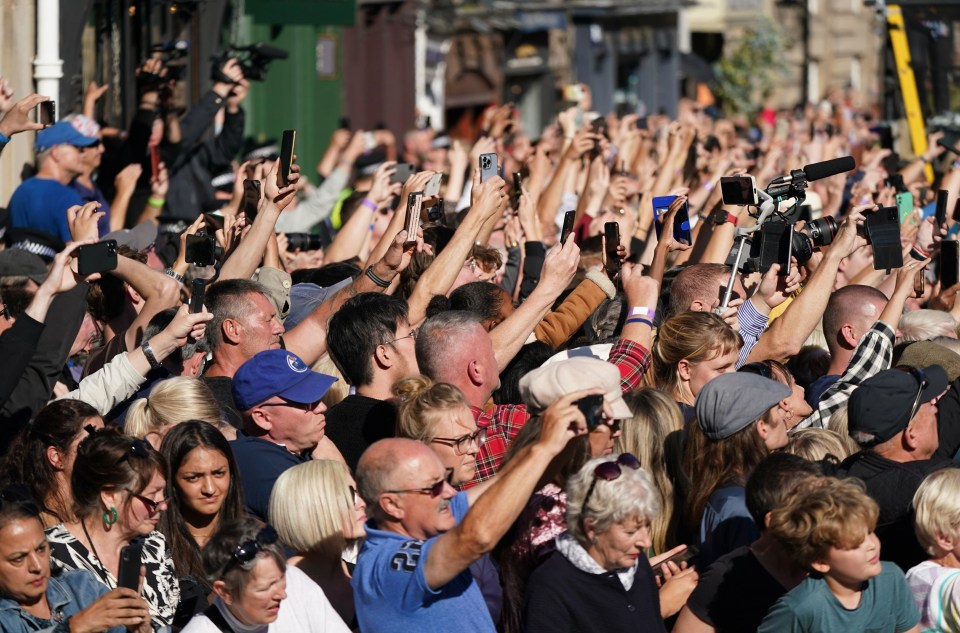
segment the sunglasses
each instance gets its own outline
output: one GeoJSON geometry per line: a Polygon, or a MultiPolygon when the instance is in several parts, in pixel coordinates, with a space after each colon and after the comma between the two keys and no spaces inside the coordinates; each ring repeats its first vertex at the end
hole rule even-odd
{"type": "Polygon", "coordinates": [[[312,411],[318,407],[321,401],[319,399],[313,402],[305,403],[299,403],[281,398],[284,402],[276,403],[265,403],[259,406],[272,407],[284,406],[300,410],[305,412],[312,411]]]}
{"type": "Polygon", "coordinates": [[[150,516],[152,516],[157,513],[160,506],[167,503],[169,499],[166,497],[158,501],[149,498],[142,495],[131,493],[131,496],[137,499],[143,503],[150,516]]]}
{"type": "Polygon", "coordinates": [[[452,486],[452,479],[454,468],[445,468],[446,475],[441,480],[430,486],[422,488],[411,489],[389,490],[384,491],[385,493],[404,494],[418,494],[429,495],[432,499],[441,495],[444,489],[444,486],[448,484],[452,486]]]}
{"type": "Polygon", "coordinates": [[[227,564],[222,573],[221,578],[231,569],[237,565],[244,565],[255,559],[259,552],[263,551],[265,547],[273,544],[278,541],[278,535],[275,529],[269,525],[265,525],[258,533],[254,540],[245,541],[236,547],[233,552],[231,559],[227,564]]]}
{"type": "Polygon", "coordinates": [[[623,471],[622,466],[635,470],[641,469],[641,465],[637,457],[630,453],[621,453],[615,461],[609,461],[598,464],[594,470],[592,481],[585,496],[582,507],[584,511],[588,507],[591,496],[599,479],[606,481],[613,481],[617,479],[622,475],[623,471]]]}

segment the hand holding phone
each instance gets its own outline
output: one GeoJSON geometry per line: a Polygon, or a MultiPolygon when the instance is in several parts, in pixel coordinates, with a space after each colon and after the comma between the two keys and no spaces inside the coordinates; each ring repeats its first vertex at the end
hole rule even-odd
{"type": "Polygon", "coordinates": [[[117,579],[117,586],[139,592],[140,577],[143,542],[139,539],[135,539],[121,549],[117,579]]]}
{"type": "Polygon", "coordinates": [[[603,422],[603,403],[604,399],[602,394],[586,395],[577,402],[577,406],[584,416],[588,430],[593,430],[603,422]]]}
{"type": "Polygon", "coordinates": [[[406,227],[407,235],[405,241],[405,245],[416,244],[417,240],[417,232],[420,226],[422,205],[423,196],[423,192],[413,192],[409,194],[407,204],[406,227]]]}
{"type": "Polygon", "coordinates": [[[203,311],[207,281],[206,279],[196,278],[192,281],[191,292],[191,297],[189,307],[190,313],[199,313],[203,311]]]}
{"type": "Polygon", "coordinates": [[[278,187],[283,188],[289,184],[290,173],[294,158],[295,152],[296,130],[290,129],[283,132],[279,159],[278,180],[278,187]]]}
{"type": "Polygon", "coordinates": [[[566,244],[568,238],[574,227],[574,223],[576,215],[576,210],[565,211],[561,233],[561,245],[566,244]]]}
{"type": "Polygon", "coordinates": [[[486,153],[480,155],[479,159],[480,177],[481,183],[492,177],[498,175],[499,170],[498,165],[498,157],[496,153],[486,153]]]}
{"type": "Polygon", "coordinates": [[[84,276],[91,274],[107,272],[115,269],[118,263],[117,242],[113,240],[106,240],[82,246],[77,249],[77,273],[84,276]]]}
{"type": "Polygon", "coordinates": [[[935,214],[935,219],[938,230],[946,225],[946,218],[949,195],[949,190],[938,190],[935,214]]]}
{"type": "Polygon", "coordinates": [[[620,239],[619,224],[614,221],[604,223],[605,241],[605,249],[606,257],[605,266],[608,276],[613,277],[620,272],[620,262],[618,248],[620,245],[620,239]]]}
{"type": "Polygon", "coordinates": [[[243,212],[247,219],[248,223],[252,223],[256,219],[260,202],[262,197],[260,180],[254,179],[244,179],[243,212]]]}

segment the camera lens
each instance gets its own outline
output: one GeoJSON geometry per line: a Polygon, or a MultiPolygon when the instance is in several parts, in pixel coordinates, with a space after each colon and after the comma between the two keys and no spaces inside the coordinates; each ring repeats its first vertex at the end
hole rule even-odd
{"type": "Polygon", "coordinates": [[[307,233],[287,233],[288,244],[287,249],[291,253],[297,250],[304,251],[316,250],[322,247],[321,236],[307,233]]]}
{"type": "Polygon", "coordinates": [[[792,245],[792,255],[796,260],[799,266],[805,264],[812,256],[814,247],[811,238],[804,233],[799,231],[794,233],[792,245]]]}
{"type": "Polygon", "coordinates": [[[805,231],[810,237],[814,247],[820,247],[829,245],[836,234],[838,225],[835,219],[829,216],[825,216],[807,223],[805,231]]]}

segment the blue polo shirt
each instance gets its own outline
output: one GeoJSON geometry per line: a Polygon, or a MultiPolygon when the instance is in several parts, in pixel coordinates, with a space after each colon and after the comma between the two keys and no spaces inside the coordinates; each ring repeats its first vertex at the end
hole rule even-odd
{"type": "Polygon", "coordinates": [[[26,227],[43,231],[67,243],[71,238],[66,212],[69,207],[84,204],[84,200],[77,192],[55,180],[35,177],[24,180],[14,192],[9,202],[10,226],[15,228],[26,227]]]}
{"type": "MultiPolygon", "coordinates": [[[[495,633],[495,627],[481,593],[468,568],[438,590],[431,589],[425,580],[424,564],[431,548],[439,536],[423,541],[392,532],[377,529],[371,519],[366,526],[366,536],[352,580],[356,611],[360,629],[365,633],[439,633],[443,632],[470,633],[474,632],[495,633]]],[[[460,492],[452,499],[450,508],[458,524],[466,514],[470,506],[466,493],[460,492]]]]}
{"type": "Polygon", "coordinates": [[[244,496],[248,512],[266,522],[270,497],[274,485],[278,477],[289,468],[308,461],[309,457],[291,453],[285,447],[263,439],[246,435],[238,431],[236,440],[229,441],[238,465],[244,496]]]}

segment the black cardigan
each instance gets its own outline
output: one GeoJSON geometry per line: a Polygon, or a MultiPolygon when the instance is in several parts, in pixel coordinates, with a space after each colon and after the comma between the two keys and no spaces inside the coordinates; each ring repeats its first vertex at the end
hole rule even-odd
{"type": "Polygon", "coordinates": [[[631,590],[625,590],[616,573],[593,574],[579,570],[559,552],[555,553],[532,574],[526,591],[523,617],[525,633],[558,633],[562,632],[595,633],[665,633],[666,629],[660,615],[659,595],[653,573],[646,559],[640,560],[631,590]]]}

